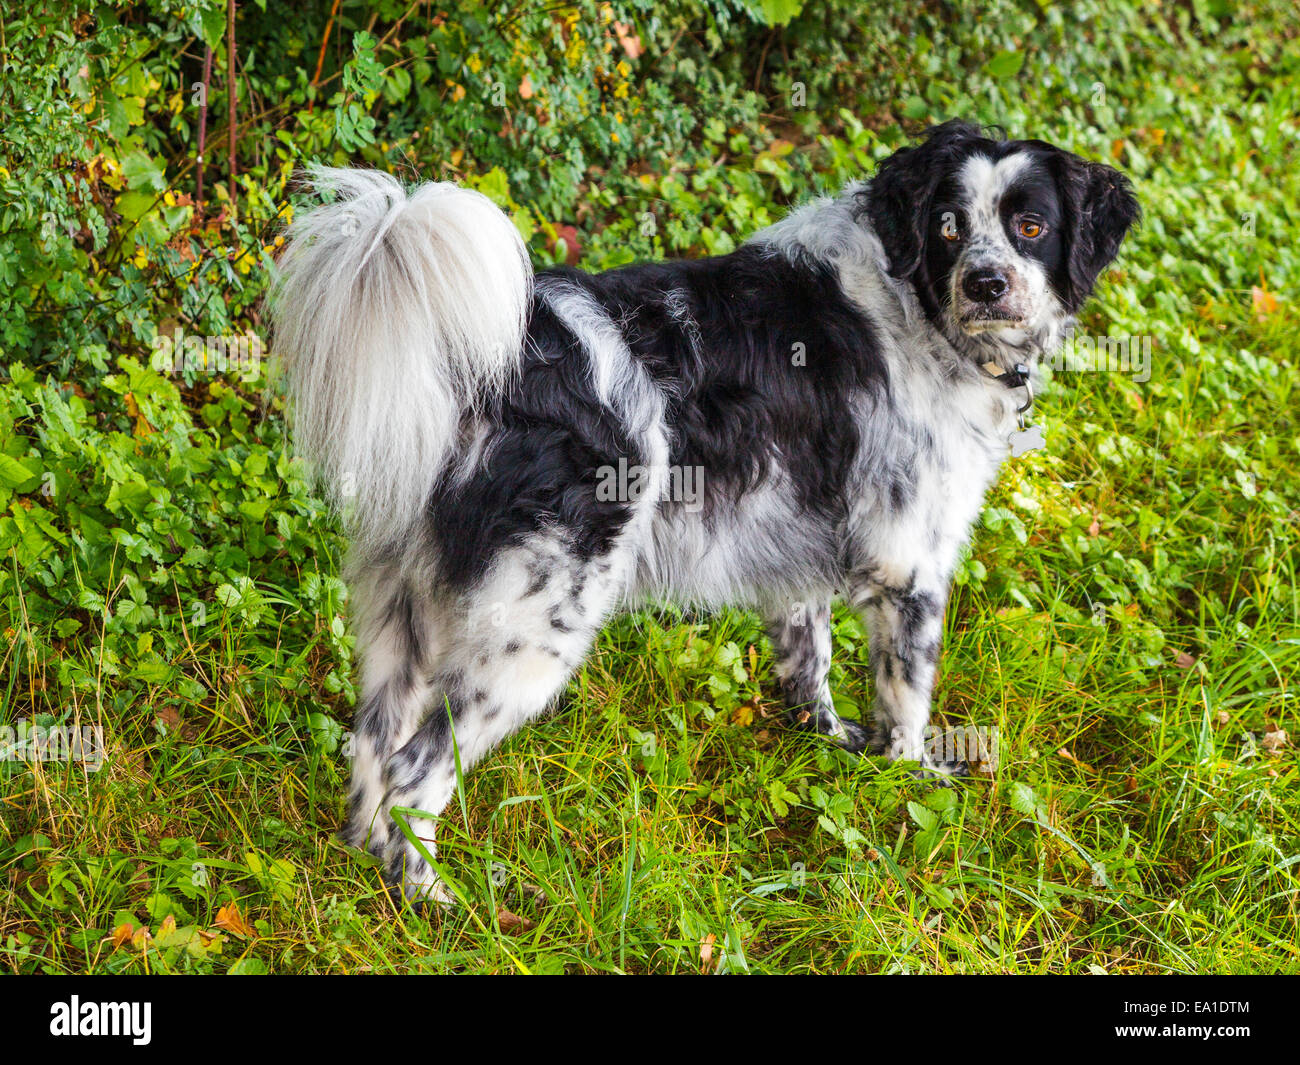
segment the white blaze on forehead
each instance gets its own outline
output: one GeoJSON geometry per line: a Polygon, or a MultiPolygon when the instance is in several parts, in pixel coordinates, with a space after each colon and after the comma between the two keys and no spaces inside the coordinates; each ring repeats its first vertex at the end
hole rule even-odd
{"type": "Polygon", "coordinates": [[[1051,319],[1056,305],[1042,264],[1018,251],[1007,232],[1000,211],[1000,205],[1013,187],[1034,164],[1033,156],[1025,151],[1018,151],[997,161],[983,155],[972,156],[963,163],[956,176],[967,216],[962,248],[957,266],[951,277],[951,297],[954,306],[972,306],[962,290],[963,279],[969,271],[991,267],[998,270],[1007,282],[1005,293],[997,302],[1004,313],[1024,323],[1040,324],[1051,319]]]}
{"type": "Polygon", "coordinates": [[[999,203],[1019,177],[1030,165],[1030,156],[1024,152],[1018,152],[995,162],[982,154],[967,159],[959,171],[958,182],[964,193],[967,206],[974,228],[981,228],[981,224],[997,223],[999,203]]]}

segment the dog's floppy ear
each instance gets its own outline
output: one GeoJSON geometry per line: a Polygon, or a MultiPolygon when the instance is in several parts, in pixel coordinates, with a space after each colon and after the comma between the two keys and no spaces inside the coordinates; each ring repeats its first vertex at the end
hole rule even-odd
{"type": "Polygon", "coordinates": [[[867,190],[867,215],[888,256],[890,274],[897,279],[909,279],[916,272],[924,256],[926,235],[935,189],[951,168],[950,164],[976,143],[989,143],[978,127],[960,120],[950,120],[928,130],[921,144],[899,150],[881,163],[867,190]]]}
{"type": "Polygon", "coordinates": [[[1066,267],[1062,297],[1070,313],[1077,311],[1088,298],[1100,273],[1116,256],[1127,231],[1140,218],[1140,207],[1127,177],[1112,167],[1088,161],[1053,147],[1050,161],[1066,213],[1064,232],[1067,243],[1066,267]]]}

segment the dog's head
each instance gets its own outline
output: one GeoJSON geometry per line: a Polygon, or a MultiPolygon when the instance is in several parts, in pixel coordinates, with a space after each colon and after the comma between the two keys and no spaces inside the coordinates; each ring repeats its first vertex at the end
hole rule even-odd
{"type": "Polygon", "coordinates": [[[1124,235],[1140,214],[1128,179],[1112,167],[1089,162],[1042,141],[992,139],[974,125],[953,120],[933,128],[918,145],[900,150],[882,163],[867,189],[867,213],[888,257],[890,275],[911,283],[927,316],[955,342],[981,336],[991,340],[1022,334],[1053,335],[1085,303],[1101,271],[1115,258],[1124,235]]]}

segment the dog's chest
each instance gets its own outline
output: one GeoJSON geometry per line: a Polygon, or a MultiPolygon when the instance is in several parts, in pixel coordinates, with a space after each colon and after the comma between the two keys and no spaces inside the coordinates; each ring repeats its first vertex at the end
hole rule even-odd
{"type": "Polygon", "coordinates": [[[920,574],[947,575],[978,516],[987,491],[1009,453],[1008,437],[1015,427],[1014,406],[982,382],[934,383],[922,380],[898,391],[887,410],[873,412],[877,421],[864,431],[864,448],[859,477],[858,501],[850,515],[850,535],[855,541],[853,553],[889,583],[906,585],[920,574]]]}

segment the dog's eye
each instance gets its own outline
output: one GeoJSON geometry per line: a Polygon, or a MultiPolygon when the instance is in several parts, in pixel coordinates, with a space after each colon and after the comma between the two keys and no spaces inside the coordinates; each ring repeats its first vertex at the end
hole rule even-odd
{"type": "Polygon", "coordinates": [[[1021,236],[1029,239],[1033,239],[1039,237],[1043,231],[1043,226],[1037,221],[1030,219],[1024,219],[1019,223],[1018,230],[1021,236]]]}

